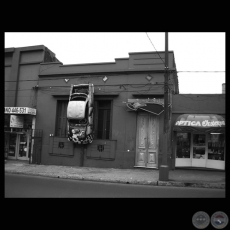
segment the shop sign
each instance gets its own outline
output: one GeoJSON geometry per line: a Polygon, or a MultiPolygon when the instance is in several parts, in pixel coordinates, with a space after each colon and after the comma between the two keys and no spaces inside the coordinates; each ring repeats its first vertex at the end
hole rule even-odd
{"type": "MultiPolygon", "coordinates": [[[[160,115],[164,110],[164,99],[160,98],[158,99],[152,98],[154,99],[128,99],[128,103],[124,102],[129,109],[136,111],[143,110],[156,115],[160,115]]],[[[168,104],[169,108],[171,105],[172,104],[168,104]]]]}
{"type": "Polygon", "coordinates": [[[36,115],[36,109],[27,107],[5,107],[5,114],[25,114],[36,115]]]}
{"type": "Polygon", "coordinates": [[[24,117],[23,116],[11,115],[10,118],[10,127],[19,128],[23,128],[24,121],[24,117]]]}
{"type": "Polygon", "coordinates": [[[225,121],[211,121],[206,120],[202,121],[177,121],[175,125],[178,126],[189,126],[200,127],[198,126],[203,127],[221,127],[225,126],[225,121]]]}

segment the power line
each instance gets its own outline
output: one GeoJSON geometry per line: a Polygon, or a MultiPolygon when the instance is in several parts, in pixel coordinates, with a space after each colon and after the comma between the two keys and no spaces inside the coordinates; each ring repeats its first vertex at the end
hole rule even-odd
{"type": "Polygon", "coordinates": [[[152,42],[147,33],[146,31],[146,34],[150,41],[157,53],[160,58],[164,64],[165,64],[161,57],[160,56],[152,42]]]}

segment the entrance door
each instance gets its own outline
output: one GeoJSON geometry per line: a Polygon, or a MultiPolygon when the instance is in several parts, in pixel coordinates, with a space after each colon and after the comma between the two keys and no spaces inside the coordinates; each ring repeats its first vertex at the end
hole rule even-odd
{"type": "Polygon", "coordinates": [[[16,155],[18,148],[17,143],[17,139],[18,137],[16,133],[9,133],[9,141],[8,154],[8,158],[11,159],[16,159],[16,155]]]}
{"type": "Polygon", "coordinates": [[[29,136],[26,134],[9,133],[9,139],[8,154],[8,158],[11,159],[26,160],[30,159],[28,157],[28,152],[29,140],[29,136]]]}
{"type": "Polygon", "coordinates": [[[159,130],[159,120],[157,116],[156,115],[152,115],[145,113],[147,114],[138,114],[137,123],[137,129],[136,150],[136,158],[135,165],[136,167],[157,168],[158,156],[158,152],[159,130]]]}
{"type": "Polygon", "coordinates": [[[18,146],[19,146],[18,150],[17,159],[22,160],[26,160],[30,159],[28,157],[28,135],[26,134],[18,134],[18,146]]]}
{"type": "Polygon", "coordinates": [[[207,155],[207,145],[206,147],[207,139],[206,134],[192,134],[192,141],[193,145],[192,150],[192,167],[206,167],[207,155]]]}
{"type": "Polygon", "coordinates": [[[179,132],[177,132],[176,135],[176,157],[175,166],[178,167],[191,167],[192,160],[191,155],[191,133],[179,132]]]}

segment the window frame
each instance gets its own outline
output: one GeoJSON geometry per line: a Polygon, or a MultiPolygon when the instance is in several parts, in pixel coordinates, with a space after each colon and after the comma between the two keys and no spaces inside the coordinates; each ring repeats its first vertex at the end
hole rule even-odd
{"type": "MultiPolygon", "coordinates": [[[[113,109],[113,98],[96,97],[98,98],[94,98],[94,102],[93,119],[93,129],[94,139],[97,140],[111,140],[112,138],[112,127],[113,109]],[[104,136],[103,137],[102,135],[102,139],[98,139],[98,112],[99,114],[98,105],[98,101],[110,101],[110,119],[109,134],[109,138],[107,139],[103,138],[104,136]]],[[[67,108],[69,100],[64,98],[62,99],[57,99],[56,104],[56,112],[55,131],[55,136],[60,137],[68,137],[67,110],[67,108]],[[66,128],[65,135],[62,135],[63,131],[61,131],[61,135],[59,135],[59,114],[62,113],[58,111],[60,111],[60,104],[62,103],[66,103],[66,118],[65,116],[66,122],[66,128]]],[[[104,124],[106,123],[105,121],[104,124]]]]}
{"type": "MultiPolygon", "coordinates": [[[[112,127],[113,109],[113,99],[109,98],[95,98],[94,103],[94,139],[97,140],[111,140],[112,138],[112,127]],[[110,117],[109,128],[109,137],[110,138],[106,139],[106,132],[104,132],[103,131],[102,138],[98,138],[98,131],[99,119],[98,121],[99,110],[98,101],[110,101],[110,106],[109,111],[110,109],[110,114],[109,119],[110,117]]],[[[107,120],[106,119],[103,123],[103,130],[105,125],[107,120]]],[[[105,109],[107,108],[109,107],[105,107],[105,109]]],[[[104,110],[103,110],[104,112],[106,111],[104,110]]],[[[101,108],[103,108],[102,106],[101,108]]]]}
{"type": "Polygon", "coordinates": [[[62,137],[67,138],[68,136],[68,132],[67,117],[67,109],[68,103],[69,101],[65,99],[62,100],[62,99],[58,100],[57,99],[56,106],[56,114],[55,129],[55,136],[60,137],[62,137]],[[61,129],[61,135],[59,135],[59,118],[60,118],[59,116],[60,112],[58,112],[62,109],[60,109],[60,105],[62,102],[63,104],[66,103],[66,110],[65,114],[66,112],[65,120],[66,118],[65,134],[66,135],[62,135],[62,134],[63,133],[61,129]]]}

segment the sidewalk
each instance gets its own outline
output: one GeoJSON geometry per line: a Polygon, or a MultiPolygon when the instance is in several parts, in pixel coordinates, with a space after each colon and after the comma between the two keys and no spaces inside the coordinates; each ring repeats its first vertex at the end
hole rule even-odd
{"type": "Polygon", "coordinates": [[[225,171],[209,170],[187,169],[177,169],[169,171],[169,181],[159,181],[159,170],[149,169],[142,169],[138,168],[128,169],[100,168],[79,167],[69,166],[43,165],[28,164],[30,163],[24,161],[10,160],[6,160],[5,163],[5,172],[10,173],[33,175],[50,177],[59,178],[94,181],[107,182],[113,183],[111,182],[130,184],[150,185],[157,186],[166,186],[189,187],[214,188],[225,189],[225,171]]]}

